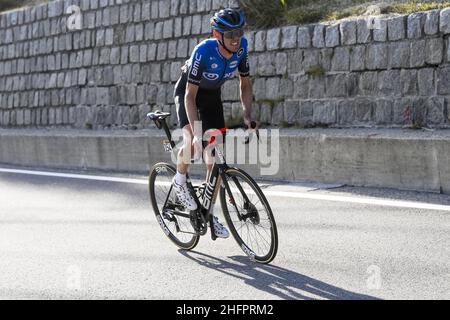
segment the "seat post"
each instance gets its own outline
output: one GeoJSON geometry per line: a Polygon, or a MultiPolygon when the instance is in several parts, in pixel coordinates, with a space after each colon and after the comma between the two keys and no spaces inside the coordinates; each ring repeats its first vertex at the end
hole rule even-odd
{"type": "Polygon", "coordinates": [[[162,126],[170,143],[172,148],[175,148],[175,143],[173,142],[170,130],[167,124],[165,119],[161,119],[163,120],[159,120],[162,122],[162,126]]]}

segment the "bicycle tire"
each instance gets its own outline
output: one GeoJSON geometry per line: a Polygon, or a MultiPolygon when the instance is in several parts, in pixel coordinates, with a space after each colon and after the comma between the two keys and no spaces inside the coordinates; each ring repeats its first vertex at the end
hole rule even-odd
{"type": "Polygon", "coordinates": [[[257,183],[243,170],[236,168],[228,168],[225,172],[226,180],[232,194],[232,198],[222,182],[220,190],[220,200],[225,219],[235,240],[244,252],[254,261],[265,264],[270,263],[276,256],[278,249],[278,234],[275,220],[269,204],[266,198],[257,183]],[[254,228],[254,235],[262,237],[265,234],[270,236],[270,242],[265,238],[267,250],[261,250],[259,242],[254,242],[250,239],[252,228],[254,228]],[[245,203],[243,192],[253,206],[249,210],[237,204],[239,197],[245,203]],[[261,215],[258,210],[258,203],[265,213],[265,217],[261,220],[261,215]],[[237,212],[242,215],[247,216],[244,222],[239,219],[237,212]],[[247,230],[247,236],[245,236],[241,230],[247,230]],[[257,231],[256,226],[260,227],[261,231],[257,231]],[[257,198],[258,202],[254,199],[253,193],[257,198]],[[240,190],[237,184],[242,185],[240,190]],[[243,184],[247,184],[247,189],[243,184]]]}
{"type": "MultiPolygon", "coordinates": [[[[149,191],[152,207],[158,223],[168,238],[180,248],[186,250],[192,250],[198,244],[200,236],[197,234],[190,234],[178,231],[177,230],[175,222],[167,219],[161,212],[165,204],[170,204],[174,206],[181,206],[177,202],[175,193],[171,188],[172,180],[177,170],[172,166],[166,163],[157,163],[151,168],[149,175],[149,191]],[[161,195],[158,197],[158,193],[161,195]]],[[[186,229],[192,228],[188,219],[178,217],[176,220],[179,225],[182,220],[183,222],[183,227],[186,229]]]]}

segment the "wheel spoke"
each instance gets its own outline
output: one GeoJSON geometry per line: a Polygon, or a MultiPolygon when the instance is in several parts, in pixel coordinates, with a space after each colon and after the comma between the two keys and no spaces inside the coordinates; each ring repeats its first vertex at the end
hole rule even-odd
{"type": "Polygon", "coordinates": [[[193,232],[193,230],[189,219],[179,216],[174,217],[176,221],[171,221],[165,218],[162,214],[164,204],[176,205],[176,197],[173,191],[169,193],[171,189],[170,185],[176,170],[166,165],[160,165],[160,168],[165,167],[165,170],[156,170],[152,172],[153,177],[151,182],[150,191],[152,192],[151,197],[152,202],[155,200],[154,207],[159,212],[154,212],[162,218],[162,222],[169,232],[169,238],[182,248],[191,249],[195,246],[199,236],[185,233],[183,232],[193,232]],[[180,232],[177,231],[176,222],[180,230],[180,232]]]}
{"type": "Polygon", "coordinates": [[[255,253],[257,258],[268,258],[269,260],[259,262],[269,263],[274,257],[277,249],[277,241],[276,230],[272,230],[275,226],[270,208],[266,200],[261,193],[262,192],[259,188],[253,181],[236,169],[232,169],[226,172],[229,189],[222,189],[221,194],[221,199],[224,203],[223,204],[224,213],[233,234],[239,243],[243,243],[255,253]],[[234,203],[229,202],[232,197],[234,199],[234,203]],[[240,217],[246,218],[241,221],[240,217]],[[247,206],[247,211],[243,208],[247,206]],[[253,223],[256,219],[257,224],[253,223]]]}

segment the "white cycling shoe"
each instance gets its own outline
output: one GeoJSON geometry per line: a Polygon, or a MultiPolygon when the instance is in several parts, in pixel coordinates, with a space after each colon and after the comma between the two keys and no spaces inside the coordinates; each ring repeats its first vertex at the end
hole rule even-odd
{"type": "Polygon", "coordinates": [[[215,215],[213,218],[213,226],[215,235],[220,238],[228,238],[229,236],[229,232],[225,226],[221,223],[219,221],[217,217],[215,215]]]}
{"type": "Polygon", "coordinates": [[[174,178],[172,181],[173,188],[178,199],[187,209],[191,211],[197,209],[197,205],[194,199],[190,193],[189,191],[186,183],[182,184],[178,184],[174,178]]]}

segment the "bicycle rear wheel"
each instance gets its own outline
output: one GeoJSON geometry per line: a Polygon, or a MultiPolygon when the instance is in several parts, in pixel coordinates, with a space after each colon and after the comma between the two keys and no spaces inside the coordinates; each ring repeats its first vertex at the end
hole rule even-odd
{"type": "Polygon", "coordinates": [[[225,171],[226,182],[221,186],[220,193],[221,206],[228,225],[233,236],[243,251],[253,260],[260,263],[269,263],[275,258],[278,248],[278,235],[275,220],[268,202],[258,185],[248,174],[241,170],[236,168],[230,168],[225,171]],[[228,184],[228,188],[224,185],[228,184]]]}
{"type": "Polygon", "coordinates": [[[178,201],[172,186],[172,180],[176,172],[174,167],[165,163],[156,163],[150,171],[149,180],[149,190],[151,203],[157,220],[167,237],[179,247],[186,250],[191,250],[197,245],[200,237],[193,229],[190,220],[189,211],[178,201]]]}

